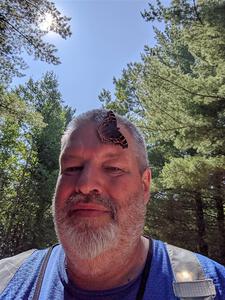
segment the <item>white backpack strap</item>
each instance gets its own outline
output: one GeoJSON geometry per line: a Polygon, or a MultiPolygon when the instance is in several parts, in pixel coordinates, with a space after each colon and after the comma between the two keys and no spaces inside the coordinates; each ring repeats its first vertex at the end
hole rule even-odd
{"type": "Polygon", "coordinates": [[[36,249],[32,249],[25,252],[19,254],[12,257],[5,258],[1,260],[0,261],[0,294],[1,294],[15,274],[19,268],[23,263],[35,250],[36,249]]]}
{"type": "Polygon", "coordinates": [[[171,265],[175,280],[173,283],[173,288],[175,296],[180,298],[182,300],[210,300],[215,298],[216,294],[215,287],[212,279],[206,278],[203,270],[198,260],[196,255],[192,252],[172,245],[166,244],[167,249],[171,265]]]}

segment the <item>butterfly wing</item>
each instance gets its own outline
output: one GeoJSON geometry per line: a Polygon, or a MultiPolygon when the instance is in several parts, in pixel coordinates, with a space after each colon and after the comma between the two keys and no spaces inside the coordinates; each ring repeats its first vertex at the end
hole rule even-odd
{"type": "Polygon", "coordinates": [[[98,132],[102,142],[105,143],[111,143],[120,145],[123,148],[127,148],[128,146],[128,144],[125,137],[122,135],[117,126],[117,122],[115,114],[111,111],[109,111],[106,116],[101,123],[98,128],[98,132]]]}

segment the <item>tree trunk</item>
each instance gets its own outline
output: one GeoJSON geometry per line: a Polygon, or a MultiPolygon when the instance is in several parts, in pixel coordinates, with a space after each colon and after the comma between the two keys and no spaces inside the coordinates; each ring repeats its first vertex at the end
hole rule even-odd
{"type": "Polygon", "coordinates": [[[219,248],[220,260],[221,264],[225,264],[225,229],[224,222],[225,218],[224,213],[224,201],[223,197],[224,193],[224,185],[225,175],[224,171],[221,171],[214,175],[214,198],[216,206],[217,216],[218,239],[219,248]]]}
{"type": "Polygon", "coordinates": [[[198,230],[197,234],[198,238],[198,249],[200,253],[206,256],[208,255],[208,245],[206,241],[205,240],[206,233],[205,226],[204,214],[203,207],[203,203],[202,199],[201,194],[200,192],[195,192],[194,195],[195,199],[196,211],[196,225],[198,230]]]}

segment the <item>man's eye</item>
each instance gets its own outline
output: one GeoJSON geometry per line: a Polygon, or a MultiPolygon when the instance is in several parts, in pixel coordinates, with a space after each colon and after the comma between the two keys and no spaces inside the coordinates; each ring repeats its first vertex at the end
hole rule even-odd
{"type": "Polygon", "coordinates": [[[121,168],[112,166],[109,166],[105,167],[106,170],[113,173],[122,173],[123,171],[121,168]]]}
{"type": "Polygon", "coordinates": [[[69,167],[64,170],[64,173],[71,173],[76,172],[82,170],[82,166],[76,166],[72,167],[69,167]]]}

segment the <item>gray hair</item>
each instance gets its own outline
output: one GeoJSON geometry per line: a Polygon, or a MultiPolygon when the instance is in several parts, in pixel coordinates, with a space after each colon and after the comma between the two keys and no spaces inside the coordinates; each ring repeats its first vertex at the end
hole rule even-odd
{"type": "MultiPolygon", "coordinates": [[[[125,117],[118,114],[114,112],[114,113],[118,122],[125,127],[133,138],[136,150],[136,156],[139,167],[141,174],[148,166],[148,158],[145,141],[142,134],[136,126],[129,120],[125,117]]],[[[98,127],[106,116],[109,110],[103,109],[94,109],[83,113],[76,117],[71,120],[66,129],[62,137],[61,142],[61,151],[63,150],[70,136],[74,131],[78,129],[84,125],[88,122],[94,122],[98,127]]]]}

